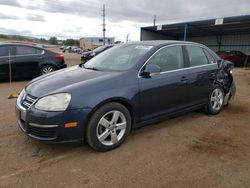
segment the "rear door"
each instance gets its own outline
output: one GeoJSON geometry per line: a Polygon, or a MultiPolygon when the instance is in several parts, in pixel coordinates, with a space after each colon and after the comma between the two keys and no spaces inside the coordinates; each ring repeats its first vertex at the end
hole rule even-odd
{"type": "Polygon", "coordinates": [[[16,45],[15,50],[15,58],[13,64],[13,71],[16,77],[20,77],[25,78],[33,77],[37,76],[39,67],[39,63],[43,60],[43,50],[30,46],[28,46],[16,45]]]}
{"type": "Polygon", "coordinates": [[[13,47],[9,45],[1,45],[0,48],[0,76],[1,78],[5,78],[9,77],[9,75],[10,67],[13,62],[13,47]]]}
{"type": "Polygon", "coordinates": [[[178,45],[179,46],[167,46],[162,48],[157,52],[148,60],[146,64],[155,64],[160,66],[162,72],[158,75],[155,75],[149,78],[139,77],[140,100],[141,112],[141,119],[142,121],[150,119],[159,116],[175,112],[187,106],[187,89],[186,70],[182,69],[185,68],[185,63],[182,46],[178,45]]]}
{"type": "Polygon", "coordinates": [[[188,59],[189,68],[186,73],[188,74],[189,84],[188,91],[189,97],[189,101],[190,105],[197,105],[205,103],[215,82],[218,69],[218,65],[215,61],[215,60],[208,50],[201,48],[203,47],[197,46],[187,45],[185,47],[188,59]]]}

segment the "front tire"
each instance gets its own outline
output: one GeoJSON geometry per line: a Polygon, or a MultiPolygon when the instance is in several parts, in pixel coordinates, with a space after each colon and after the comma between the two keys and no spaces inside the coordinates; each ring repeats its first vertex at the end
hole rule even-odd
{"type": "Polygon", "coordinates": [[[219,86],[215,86],[212,91],[209,98],[207,103],[204,109],[205,113],[209,114],[214,115],[218,114],[223,108],[224,104],[224,93],[223,89],[219,86]]]}
{"type": "Polygon", "coordinates": [[[131,116],[127,108],[119,103],[112,102],[104,105],[97,110],[91,117],[87,127],[86,134],[86,138],[87,142],[94,150],[99,151],[109,151],[114,149],[121,145],[125,140],[128,136],[131,129],[131,116]]]}

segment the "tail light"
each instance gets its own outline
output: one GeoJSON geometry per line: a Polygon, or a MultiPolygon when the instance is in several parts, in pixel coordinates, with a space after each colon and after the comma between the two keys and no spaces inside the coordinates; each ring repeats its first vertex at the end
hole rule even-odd
{"type": "Polygon", "coordinates": [[[64,56],[60,54],[56,54],[55,57],[55,58],[60,60],[64,60],[64,56]]]}

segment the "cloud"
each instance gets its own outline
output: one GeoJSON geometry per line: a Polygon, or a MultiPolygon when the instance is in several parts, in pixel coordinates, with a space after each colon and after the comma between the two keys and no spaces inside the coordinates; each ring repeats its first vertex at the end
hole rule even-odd
{"type": "MultiPolygon", "coordinates": [[[[153,23],[153,15],[157,15],[157,20],[160,22],[166,21],[189,20],[205,19],[213,17],[229,16],[249,13],[250,7],[250,3],[245,0],[239,0],[235,1],[231,0],[220,0],[222,1],[214,0],[207,1],[189,0],[187,4],[187,0],[164,0],[166,1],[158,0],[132,0],[122,0],[120,1],[114,0],[62,0],[58,1],[54,0],[42,0],[38,1],[26,0],[24,1],[20,1],[20,5],[17,1],[12,1],[8,4],[15,4],[12,6],[21,6],[28,9],[35,10],[40,10],[51,13],[61,13],[101,19],[101,11],[103,3],[106,3],[107,13],[107,19],[112,22],[131,21],[139,23],[153,23]]],[[[9,1],[5,0],[2,2],[8,3],[9,1]]]]}
{"type": "Polygon", "coordinates": [[[32,21],[36,21],[45,22],[46,21],[44,17],[40,15],[32,14],[28,14],[26,17],[27,20],[32,21]]]}
{"type": "Polygon", "coordinates": [[[20,7],[20,5],[18,1],[16,0],[1,0],[0,3],[0,5],[4,5],[11,6],[20,7]]]}
{"type": "Polygon", "coordinates": [[[176,22],[181,22],[224,17],[241,15],[250,13],[250,5],[249,0],[211,0],[207,1],[191,0],[188,1],[184,0],[114,0],[36,0],[0,0],[0,20],[3,15],[8,16],[10,12],[13,12],[12,17],[18,16],[22,20],[1,20],[1,27],[24,30],[28,27],[35,34],[53,35],[60,34],[64,36],[81,36],[88,35],[95,36],[102,35],[102,30],[101,26],[102,18],[102,7],[104,2],[106,6],[107,35],[123,38],[125,38],[128,32],[133,40],[139,40],[140,31],[140,27],[152,25],[154,14],[157,18],[156,24],[164,24],[176,22]]]}
{"type": "Polygon", "coordinates": [[[8,15],[1,13],[0,14],[0,19],[10,19],[14,20],[21,19],[19,17],[12,15],[8,15]]]}

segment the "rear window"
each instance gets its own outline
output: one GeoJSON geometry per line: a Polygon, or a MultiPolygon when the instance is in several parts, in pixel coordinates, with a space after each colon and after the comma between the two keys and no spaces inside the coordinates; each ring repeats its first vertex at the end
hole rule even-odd
{"type": "Polygon", "coordinates": [[[16,55],[28,55],[41,54],[42,52],[42,50],[37,48],[25,46],[16,46],[16,55]]]}
{"type": "Polygon", "coordinates": [[[204,65],[208,64],[208,61],[206,56],[202,48],[195,46],[186,46],[187,51],[188,53],[190,65],[191,67],[196,66],[204,65]]]}
{"type": "Polygon", "coordinates": [[[204,51],[206,55],[209,62],[210,63],[214,63],[215,61],[213,57],[208,51],[204,49],[204,51]]]}

